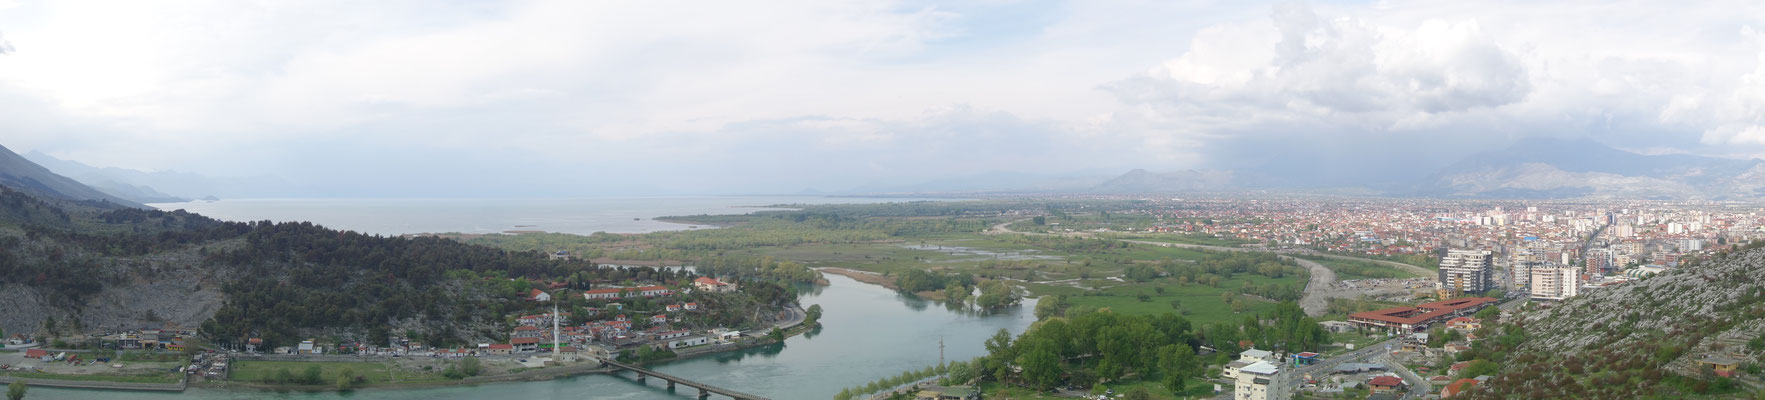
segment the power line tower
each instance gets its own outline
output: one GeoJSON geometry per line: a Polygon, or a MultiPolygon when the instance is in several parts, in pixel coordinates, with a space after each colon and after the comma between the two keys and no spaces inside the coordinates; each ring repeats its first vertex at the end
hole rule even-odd
{"type": "MultiPolygon", "coordinates": [[[[940,336],[939,343],[939,352],[940,356],[938,365],[939,369],[945,370],[947,373],[947,368],[945,364],[945,350],[944,341],[942,336],[940,336]]],[[[939,376],[944,376],[941,372],[939,376]]]]}

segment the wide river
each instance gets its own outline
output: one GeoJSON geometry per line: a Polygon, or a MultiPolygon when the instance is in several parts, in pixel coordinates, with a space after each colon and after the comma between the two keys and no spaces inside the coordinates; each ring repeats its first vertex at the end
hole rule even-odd
{"type": "MultiPolygon", "coordinates": [[[[958,310],[830,273],[826,275],[831,285],[814,289],[801,297],[803,305],[820,304],[826,311],[820,331],[790,338],[782,345],[714,355],[652,366],[658,371],[738,391],[780,399],[827,399],[847,387],[862,385],[874,379],[936,364],[942,339],[946,360],[966,360],[984,354],[984,341],[1001,328],[1020,334],[1033,320],[1034,298],[1023,305],[986,314],[958,310]]],[[[413,389],[367,389],[344,394],[194,388],[182,393],[161,393],[31,388],[29,399],[350,399],[369,400],[392,399],[676,399],[696,397],[697,390],[684,387],[673,393],[667,390],[663,381],[652,378],[646,386],[632,380],[629,373],[618,375],[594,374],[547,381],[413,389]]],[[[241,220],[282,218],[248,213],[215,216],[241,220]]],[[[318,216],[304,217],[331,226],[351,226],[318,216]]],[[[662,209],[636,218],[683,214],[662,209]]],[[[768,199],[755,204],[806,203],[768,199]]],[[[705,203],[729,203],[725,201],[694,200],[705,203]]],[[[406,233],[395,230],[375,233],[406,233]]]]}

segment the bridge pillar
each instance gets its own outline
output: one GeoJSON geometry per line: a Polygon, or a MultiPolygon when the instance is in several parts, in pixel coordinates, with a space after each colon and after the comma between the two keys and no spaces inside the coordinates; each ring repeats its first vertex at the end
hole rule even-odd
{"type": "Polygon", "coordinates": [[[700,388],[699,390],[698,399],[706,399],[710,396],[710,392],[706,389],[700,388]]]}
{"type": "Polygon", "coordinates": [[[667,389],[672,390],[676,389],[675,388],[676,382],[668,379],[667,384],[667,389]]]}
{"type": "Polygon", "coordinates": [[[646,380],[646,375],[641,372],[636,372],[636,380],[641,383],[645,382],[646,380]]]}

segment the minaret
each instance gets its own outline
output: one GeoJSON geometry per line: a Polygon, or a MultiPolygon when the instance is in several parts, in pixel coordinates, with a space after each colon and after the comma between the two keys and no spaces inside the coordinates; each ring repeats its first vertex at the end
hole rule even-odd
{"type": "Polygon", "coordinates": [[[939,366],[941,367],[945,366],[944,341],[941,335],[940,337],[939,346],[940,353],[939,366]]]}
{"type": "Polygon", "coordinates": [[[554,329],[553,336],[554,342],[553,351],[553,362],[561,362],[560,353],[561,355],[561,349],[559,345],[560,337],[559,320],[561,316],[558,312],[555,297],[554,300],[554,309],[552,314],[554,329]]]}

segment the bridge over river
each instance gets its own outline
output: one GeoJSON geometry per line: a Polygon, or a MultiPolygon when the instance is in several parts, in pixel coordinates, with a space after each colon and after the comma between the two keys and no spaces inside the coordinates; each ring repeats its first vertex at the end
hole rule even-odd
{"type": "Polygon", "coordinates": [[[676,384],[683,385],[699,389],[699,398],[704,399],[713,393],[739,400],[770,400],[763,397],[734,391],[692,381],[671,375],[608,359],[600,359],[603,364],[631,371],[636,374],[636,379],[641,382],[648,376],[653,376],[668,381],[668,388],[673,389],[676,384]]]}

